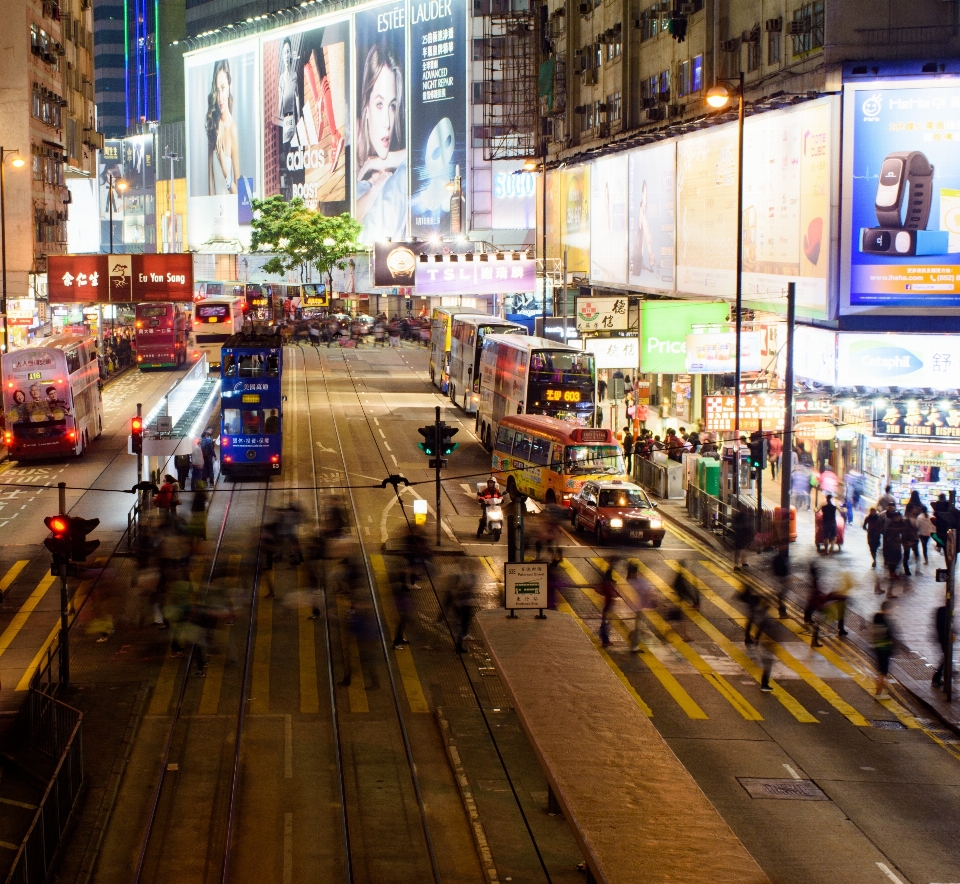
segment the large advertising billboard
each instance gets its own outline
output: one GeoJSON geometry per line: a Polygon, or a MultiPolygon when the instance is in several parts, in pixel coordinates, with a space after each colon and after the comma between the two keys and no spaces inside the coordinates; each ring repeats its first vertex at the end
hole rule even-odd
{"type": "Polygon", "coordinates": [[[928,388],[936,391],[955,390],[957,385],[956,371],[960,361],[960,339],[951,335],[893,334],[860,334],[843,332],[838,335],[837,366],[837,380],[844,386],[884,387],[891,386],[916,389],[928,388]]]}
{"type": "Polygon", "coordinates": [[[412,186],[411,222],[413,235],[420,238],[461,232],[459,228],[450,226],[452,216],[460,225],[459,214],[451,215],[451,202],[457,195],[448,187],[460,170],[460,199],[464,199],[468,180],[466,135],[467,79],[467,21],[465,0],[413,0],[410,4],[410,68],[411,100],[416,112],[411,112],[412,186]]]}
{"type": "Polygon", "coordinates": [[[628,159],[626,154],[618,154],[591,163],[590,178],[590,201],[592,208],[590,215],[590,277],[592,282],[601,283],[627,284],[627,190],[624,186],[628,176],[628,159]]]}
{"type": "Polygon", "coordinates": [[[356,218],[362,225],[361,240],[367,243],[389,239],[400,240],[407,238],[409,212],[407,106],[405,87],[406,79],[406,3],[396,2],[355,13],[355,45],[357,50],[355,78],[356,156],[355,166],[356,218]]]}
{"type": "Polygon", "coordinates": [[[260,158],[259,154],[261,106],[257,70],[258,47],[254,40],[242,43],[225,45],[186,57],[186,116],[189,235],[191,248],[213,241],[241,240],[245,245],[249,243],[252,198],[259,195],[260,158]]]}
{"type": "Polygon", "coordinates": [[[590,272],[590,254],[591,242],[590,219],[590,166],[584,165],[561,170],[547,180],[551,189],[556,186],[556,193],[548,195],[548,214],[551,210],[550,195],[556,204],[553,209],[559,231],[560,250],[555,257],[561,258],[566,250],[568,272],[573,275],[587,276],[590,272]]]}
{"type": "Polygon", "coordinates": [[[337,215],[350,209],[347,169],[350,164],[350,121],[349,100],[350,54],[349,21],[342,21],[262,41],[264,196],[281,195],[288,200],[299,197],[311,208],[337,215]]]}
{"type": "Polygon", "coordinates": [[[641,323],[641,371],[648,373],[670,374],[687,373],[686,350],[687,336],[693,334],[696,327],[722,324],[727,321],[730,309],[728,304],[723,302],[709,302],[654,300],[647,300],[642,303],[641,323]]]}
{"type": "Polygon", "coordinates": [[[844,98],[843,258],[841,268],[841,312],[897,310],[913,313],[919,308],[960,308],[960,148],[960,86],[956,79],[926,78],[922,80],[884,81],[845,84],[844,98]]]}
{"type": "Polygon", "coordinates": [[[629,153],[629,214],[628,283],[648,289],[669,291],[674,288],[676,215],[676,148],[674,142],[667,142],[629,153]]]}

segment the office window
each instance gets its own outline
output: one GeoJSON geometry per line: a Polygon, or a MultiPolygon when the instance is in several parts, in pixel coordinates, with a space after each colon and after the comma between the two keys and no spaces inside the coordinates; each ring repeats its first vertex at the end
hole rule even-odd
{"type": "Polygon", "coordinates": [[[675,82],[677,97],[682,97],[688,94],[690,82],[690,69],[691,65],[689,60],[685,60],[678,65],[678,75],[675,82]]]}
{"type": "Polygon", "coordinates": [[[768,59],[768,64],[772,65],[781,63],[782,51],[782,34],[778,31],[769,31],[767,37],[768,59]]]}
{"type": "Polygon", "coordinates": [[[824,0],[815,0],[815,2],[805,4],[794,11],[793,22],[801,25],[802,33],[793,35],[793,55],[801,55],[823,46],[824,42],[824,0]]]}
{"type": "Polygon", "coordinates": [[[607,118],[608,122],[616,122],[621,120],[622,114],[622,93],[619,91],[606,97],[607,113],[607,118]]]}
{"type": "Polygon", "coordinates": [[[690,92],[696,92],[701,91],[703,86],[703,54],[694,57],[692,64],[690,92]]]}
{"type": "Polygon", "coordinates": [[[670,73],[668,69],[660,73],[659,78],[659,97],[664,101],[669,101],[670,95],[670,73]]]}
{"type": "Polygon", "coordinates": [[[749,42],[746,44],[747,66],[747,72],[757,71],[761,65],[761,44],[758,42],[749,42]]]}

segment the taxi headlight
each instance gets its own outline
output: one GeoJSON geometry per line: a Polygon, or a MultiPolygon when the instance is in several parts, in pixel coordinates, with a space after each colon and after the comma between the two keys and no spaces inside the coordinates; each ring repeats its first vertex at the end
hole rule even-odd
{"type": "Polygon", "coordinates": [[[623,520],[620,518],[611,518],[608,525],[612,528],[623,528],[623,520]]]}
{"type": "Polygon", "coordinates": [[[663,522],[659,519],[650,519],[649,524],[650,528],[658,529],[663,527],[663,522]]]}

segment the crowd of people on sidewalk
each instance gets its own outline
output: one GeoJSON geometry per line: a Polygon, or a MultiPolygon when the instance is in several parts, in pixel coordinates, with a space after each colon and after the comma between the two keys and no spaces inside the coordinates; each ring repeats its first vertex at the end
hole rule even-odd
{"type": "Polygon", "coordinates": [[[288,321],[283,325],[284,333],[295,341],[308,341],[316,346],[360,347],[368,342],[375,347],[399,347],[401,340],[429,347],[431,329],[429,317],[395,316],[389,318],[384,312],[373,317],[367,316],[348,317],[331,315],[288,321]]]}

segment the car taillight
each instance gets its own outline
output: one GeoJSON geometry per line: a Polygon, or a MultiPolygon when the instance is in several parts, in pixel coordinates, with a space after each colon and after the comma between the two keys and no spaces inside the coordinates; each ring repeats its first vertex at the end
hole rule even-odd
{"type": "Polygon", "coordinates": [[[232,456],[227,455],[222,458],[226,462],[232,462],[232,456]]]}
{"type": "Polygon", "coordinates": [[[272,455],[271,458],[271,462],[274,463],[278,463],[279,461],[279,455],[272,455]]]}
{"type": "Polygon", "coordinates": [[[72,429],[71,429],[68,434],[69,437],[71,441],[75,440],[76,438],[76,431],[72,429]]]}

